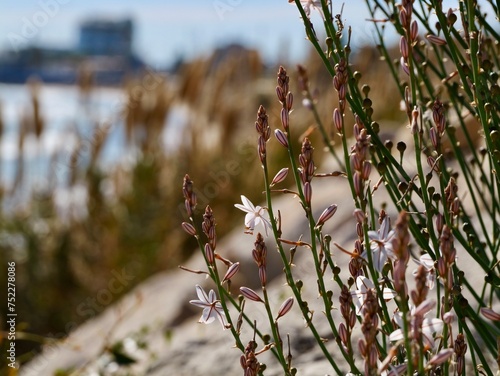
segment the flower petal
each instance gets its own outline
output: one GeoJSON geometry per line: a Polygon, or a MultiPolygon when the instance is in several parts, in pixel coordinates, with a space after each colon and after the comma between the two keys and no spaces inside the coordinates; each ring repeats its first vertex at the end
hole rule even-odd
{"type": "Polygon", "coordinates": [[[196,289],[197,295],[200,301],[207,303],[209,303],[209,298],[204,290],[200,285],[196,285],[195,287],[196,289]]]}
{"type": "Polygon", "coordinates": [[[367,293],[365,292],[369,289],[373,289],[376,287],[375,286],[371,280],[363,276],[358,276],[356,280],[356,285],[359,291],[360,289],[361,293],[367,293]]]}
{"type": "Polygon", "coordinates": [[[398,329],[396,330],[390,334],[389,339],[389,340],[395,342],[393,341],[398,341],[403,339],[404,338],[403,331],[400,329],[398,329]]]}
{"type": "Polygon", "coordinates": [[[244,206],[255,213],[256,209],[252,202],[245,196],[243,195],[241,195],[241,199],[244,206]]]}

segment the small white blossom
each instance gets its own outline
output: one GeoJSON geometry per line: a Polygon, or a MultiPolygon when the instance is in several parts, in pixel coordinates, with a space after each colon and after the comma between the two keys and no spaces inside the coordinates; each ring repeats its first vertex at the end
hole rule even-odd
{"type": "Polygon", "coordinates": [[[217,318],[225,330],[227,327],[226,318],[222,306],[220,302],[217,298],[213,289],[209,291],[208,296],[200,285],[196,285],[196,290],[199,300],[190,300],[189,303],[197,306],[203,308],[203,313],[199,320],[200,323],[209,324],[213,322],[217,318]]]}
{"type": "MultiPolygon", "coordinates": [[[[381,225],[379,231],[368,231],[368,236],[370,240],[371,245],[372,259],[374,266],[377,271],[381,272],[384,265],[388,258],[394,258],[394,254],[392,241],[395,233],[394,230],[390,230],[390,220],[387,215],[383,220],[381,225]]],[[[362,257],[368,260],[366,251],[362,253],[362,257]]]]}
{"type": "Polygon", "coordinates": [[[259,206],[254,206],[252,202],[247,198],[243,195],[241,195],[241,199],[243,204],[235,204],[234,206],[239,209],[247,213],[245,217],[245,221],[246,231],[252,235],[256,225],[263,224],[266,236],[268,236],[268,229],[272,229],[270,221],[265,217],[266,209],[259,206]]]}
{"type": "MultiPolygon", "coordinates": [[[[325,17],[322,8],[321,0],[301,0],[300,2],[302,6],[307,17],[310,18],[310,12],[312,7],[315,10],[320,14],[323,19],[325,19],[325,17]]],[[[290,3],[295,1],[289,0],[290,3]]]]}
{"type": "MultiPolygon", "coordinates": [[[[375,285],[371,280],[363,276],[358,276],[356,280],[356,284],[357,290],[351,292],[354,304],[356,308],[356,312],[357,316],[362,315],[362,309],[369,289],[376,293],[375,285]]],[[[383,288],[382,292],[383,296],[383,299],[387,301],[393,299],[397,295],[395,291],[391,289],[387,288],[383,288]]]]}
{"type": "MultiPolygon", "coordinates": [[[[434,288],[436,275],[435,272],[434,264],[434,260],[432,258],[429,254],[424,254],[420,256],[419,260],[413,259],[415,260],[413,261],[419,265],[425,266],[424,267],[427,273],[427,278],[426,283],[427,287],[431,290],[434,288]]],[[[417,275],[417,270],[413,270],[413,275],[417,275]]]]}
{"type": "MultiPolygon", "coordinates": [[[[442,331],[444,324],[441,319],[433,318],[422,318],[421,330],[422,338],[425,345],[430,348],[434,348],[434,339],[433,334],[442,331]]],[[[414,305],[410,310],[410,330],[411,332],[409,336],[414,339],[415,335],[420,331],[415,327],[417,316],[425,316],[432,308],[436,304],[429,304],[429,298],[416,307],[414,305]]],[[[404,339],[404,334],[402,329],[398,329],[391,333],[389,337],[390,341],[396,341],[404,339]]],[[[394,320],[399,327],[403,329],[403,320],[401,312],[397,312],[394,316],[394,320]]]]}

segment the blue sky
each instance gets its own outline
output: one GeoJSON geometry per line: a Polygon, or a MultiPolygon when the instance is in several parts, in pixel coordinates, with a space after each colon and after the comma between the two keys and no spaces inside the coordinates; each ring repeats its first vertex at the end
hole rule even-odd
{"type": "MultiPolygon", "coordinates": [[[[36,28],[27,40],[36,44],[58,47],[70,47],[76,44],[78,37],[78,23],[83,19],[96,16],[117,18],[130,17],[135,21],[135,32],[134,39],[135,49],[144,60],[154,67],[162,67],[170,64],[181,56],[189,58],[194,56],[206,54],[219,45],[231,42],[240,42],[259,49],[267,61],[276,62],[280,56],[290,57],[294,60],[299,60],[308,46],[298,12],[293,4],[288,4],[288,0],[195,0],[185,1],[163,0],[144,0],[140,1],[114,0],[5,0],[0,3],[0,49],[11,48],[13,35],[23,36],[27,24],[31,23],[36,28]]],[[[345,0],[343,18],[352,26],[360,44],[369,42],[371,38],[371,26],[364,20],[368,17],[363,0],[345,0]]],[[[334,13],[339,12],[343,2],[333,0],[334,13]]],[[[320,18],[315,15],[313,19],[320,31],[320,18]]],[[[453,4],[458,2],[449,0],[444,4],[453,4]]]]}
{"type": "MultiPolygon", "coordinates": [[[[151,66],[159,66],[171,63],[179,56],[191,57],[197,55],[209,53],[213,48],[228,42],[241,42],[260,49],[267,60],[274,61],[284,53],[297,60],[305,50],[308,43],[304,40],[303,27],[296,8],[285,0],[198,0],[184,1],[162,0],[126,1],[110,0],[41,0],[37,1],[19,0],[6,0],[0,4],[0,49],[10,48],[13,34],[23,36],[28,21],[35,25],[37,31],[28,40],[37,44],[64,47],[70,47],[78,41],[78,21],[92,16],[113,17],[132,17],[135,22],[136,30],[134,37],[135,49],[151,66]],[[47,20],[39,13],[50,14],[47,20]],[[35,21],[42,26],[36,27],[35,21]]],[[[358,5],[350,7],[354,12],[364,2],[360,1],[358,5]]]]}

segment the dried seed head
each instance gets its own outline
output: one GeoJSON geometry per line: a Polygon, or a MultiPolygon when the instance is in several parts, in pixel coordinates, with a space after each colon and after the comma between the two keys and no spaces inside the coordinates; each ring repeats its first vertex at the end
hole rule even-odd
{"type": "Polygon", "coordinates": [[[342,133],[342,115],[338,108],[335,108],[333,112],[333,121],[338,133],[342,133]]]}

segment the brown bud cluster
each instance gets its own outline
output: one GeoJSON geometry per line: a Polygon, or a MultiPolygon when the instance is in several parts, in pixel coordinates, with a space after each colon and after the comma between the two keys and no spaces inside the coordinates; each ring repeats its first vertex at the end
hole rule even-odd
{"type": "Polygon", "coordinates": [[[264,163],[266,156],[266,144],[269,139],[271,135],[271,129],[268,123],[268,116],[264,107],[260,106],[257,113],[257,119],[255,123],[256,130],[259,135],[258,144],[258,149],[259,157],[262,163],[264,163]]]}
{"type": "Polygon", "coordinates": [[[456,257],[456,250],[453,243],[453,236],[450,228],[444,224],[440,239],[440,245],[441,257],[438,258],[437,263],[437,269],[439,273],[441,278],[444,282],[445,288],[451,291],[453,282],[452,273],[451,267],[455,261],[456,257]]]}
{"type": "Polygon", "coordinates": [[[302,143],[301,152],[299,156],[300,173],[300,177],[303,184],[307,182],[311,182],[314,175],[315,167],[313,159],[313,153],[314,149],[311,143],[307,137],[306,137],[302,143]]]}
{"type": "Polygon", "coordinates": [[[364,338],[359,340],[359,350],[361,355],[364,359],[365,371],[365,375],[369,375],[376,374],[377,367],[378,355],[376,336],[378,331],[379,318],[377,313],[379,308],[378,301],[374,291],[368,289],[363,308],[363,319],[361,328],[364,338]]]}
{"type": "Polygon", "coordinates": [[[396,259],[394,266],[394,286],[396,291],[402,296],[406,296],[406,283],[405,276],[410,254],[408,250],[408,245],[410,240],[408,228],[408,215],[405,211],[401,211],[395,224],[395,235],[392,242],[394,255],[395,255],[396,259]]]}
{"type": "Polygon", "coordinates": [[[254,244],[254,248],[252,252],[252,256],[258,267],[259,277],[262,287],[266,286],[267,279],[266,274],[266,269],[267,247],[265,243],[263,236],[259,233],[258,233],[254,244]]]}
{"type": "Polygon", "coordinates": [[[285,104],[286,102],[286,97],[289,91],[289,78],[286,71],[284,67],[280,66],[278,70],[277,77],[277,83],[276,92],[278,99],[280,103],[285,104]]]}
{"type": "Polygon", "coordinates": [[[465,354],[467,350],[467,345],[465,342],[464,334],[460,333],[456,337],[454,345],[454,349],[456,360],[456,370],[458,375],[462,375],[464,371],[465,367],[465,354]]]}
{"type": "Polygon", "coordinates": [[[333,79],[333,83],[334,87],[338,94],[339,100],[339,109],[342,115],[345,111],[346,101],[347,86],[348,78],[348,70],[347,63],[344,58],[341,58],[338,64],[335,65],[335,71],[336,73],[333,79]]]}
{"type": "Polygon", "coordinates": [[[248,344],[245,349],[244,355],[241,355],[240,359],[240,363],[244,371],[244,376],[257,376],[260,368],[260,364],[256,358],[255,351],[257,347],[257,343],[252,339],[248,344]]]}
{"type": "Polygon", "coordinates": [[[454,178],[450,178],[450,180],[448,184],[445,188],[445,196],[447,205],[449,212],[454,215],[452,216],[457,216],[459,213],[460,208],[460,204],[458,196],[457,197],[458,187],[454,178]]]}
{"type": "Polygon", "coordinates": [[[307,70],[301,65],[297,65],[298,77],[298,84],[299,88],[303,93],[307,93],[309,90],[309,80],[307,70]]]}
{"type": "Polygon", "coordinates": [[[419,306],[426,298],[429,290],[427,283],[427,271],[423,265],[419,265],[415,276],[416,286],[415,290],[411,290],[411,297],[415,306],[419,306]]]}
{"type": "Polygon", "coordinates": [[[186,174],[183,180],[183,193],[185,200],[185,206],[189,217],[191,217],[196,207],[197,201],[196,193],[193,190],[193,182],[190,178],[189,175],[186,174]]]}
{"type": "Polygon", "coordinates": [[[354,174],[353,178],[355,191],[359,198],[363,196],[365,181],[368,181],[371,170],[371,163],[367,160],[369,155],[370,138],[364,125],[360,118],[356,114],[355,118],[356,122],[354,126],[354,134],[356,142],[351,148],[351,152],[350,157],[352,166],[354,170],[354,174]]]}
{"type": "Polygon", "coordinates": [[[355,247],[352,253],[352,256],[349,262],[349,271],[352,277],[355,279],[359,276],[363,275],[363,258],[362,260],[361,255],[363,252],[363,247],[362,243],[358,238],[355,242],[355,247]]]}
{"type": "Polygon", "coordinates": [[[216,248],[216,236],[215,225],[216,227],[215,219],[213,215],[213,212],[210,206],[207,206],[204,214],[203,217],[202,229],[206,236],[207,236],[209,245],[211,246],[214,251],[216,248]]]}

